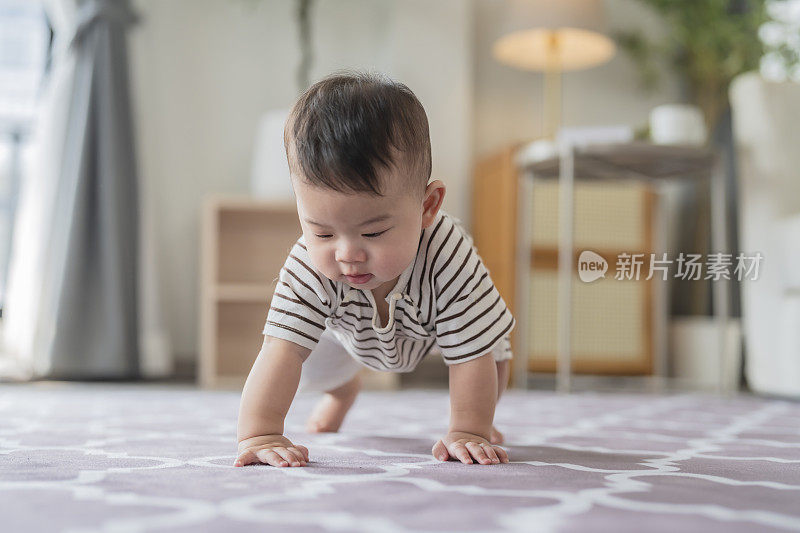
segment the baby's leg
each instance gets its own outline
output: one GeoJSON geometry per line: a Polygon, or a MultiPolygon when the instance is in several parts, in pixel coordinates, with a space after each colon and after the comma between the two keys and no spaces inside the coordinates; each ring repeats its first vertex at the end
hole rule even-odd
{"type": "Polygon", "coordinates": [[[510,366],[511,360],[506,360],[502,361],[496,361],[497,368],[498,384],[498,401],[505,390],[507,386],[508,381],[510,372],[510,366]]]}
{"type": "Polygon", "coordinates": [[[315,407],[306,424],[307,432],[334,432],[338,431],[347,413],[353,404],[361,386],[359,371],[361,367],[350,355],[330,331],[326,330],[322,335],[319,342],[302,366],[299,391],[324,392],[324,396],[315,407]]]}
{"type": "MultiPolygon", "coordinates": [[[[510,360],[506,360],[504,361],[496,361],[497,368],[498,386],[497,388],[498,392],[497,400],[498,402],[507,385],[510,369],[510,360]]],[[[501,444],[504,442],[504,438],[503,434],[499,432],[495,426],[493,425],[489,440],[493,444],[501,444]]]]}
{"type": "Polygon", "coordinates": [[[312,433],[323,432],[337,432],[342,424],[347,413],[353,404],[361,387],[360,375],[356,374],[351,380],[337,388],[325,392],[324,396],[316,406],[306,424],[307,431],[312,433]]]}

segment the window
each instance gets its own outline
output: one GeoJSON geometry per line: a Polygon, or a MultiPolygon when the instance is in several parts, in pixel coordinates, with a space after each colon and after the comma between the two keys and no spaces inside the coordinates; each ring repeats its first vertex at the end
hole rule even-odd
{"type": "Polygon", "coordinates": [[[38,106],[38,102],[45,71],[50,40],[50,31],[40,1],[30,0],[0,0],[0,317],[4,302],[14,217],[16,209],[21,169],[22,154],[28,144],[38,106]]]}

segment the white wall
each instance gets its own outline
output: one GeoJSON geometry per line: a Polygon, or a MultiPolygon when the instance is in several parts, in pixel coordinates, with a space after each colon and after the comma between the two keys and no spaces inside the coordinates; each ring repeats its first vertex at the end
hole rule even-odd
{"type": "MultiPolygon", "coordinates": [[[[289,107],[296,97],[295,75],[299,58],[293,0],[134,0],[143,22],[131,33],[131,68],[142,190],[152,204],[158,233],[159,272],[168,325],[177,359],[194,360],[197,351],[199,214],[203,196],[213,192],[244,193],[248,191],[253,139],[260,116],[265,110],[289,107]]],[[[432,140],[434,177],[443,179],[448,187],[445,208],[469,224],[470,174],[474,158],[515,141],[535,138],[539,134],[542,83],[540,74],[516,71],[496,63],[488,53],[498,26],[503,0],[318,0],[313,13],[314,59],[312,81],[340,68],[370,68],[382,71],[408,84],[421,100],[429,116],[432,140]]],[[[564,79],[564,125],[622,124],[643,125],[652,106],[678,99],[678,89],[670,77],[655,95],[646,96],[638,90],[636,70],[627,58],[619,55],[608,64],[588,71],[567,74],[564,79]]],[[[658,20],[633,0],[607,0],[611,28],[639,27],[654,35],[664,32],[658,20]]]]}
{"type": "MultiPolygon", "coordinates": [[[[203,196],[213,192],[244,193],[248,191],[253,139],[260,116],[265,110],[289,107],[296,97],[295,76],[299,55],[294,17],[295,2],[282,0],[134,0],[143,22],[131,33],[130,52],[140,178],[147,201],[152,202],[158,237],[159,270],[166,317],[177,359],[193,360],[197,353],[199,217],[203,196]]],[[[417,94],[428,112],[433,146],[433,174],[449,185],[445,208],[458,216],[466,213],[471,144],[471,3],[463,0],[319,0],[313,11],[314,57],[312,81],[342,67],[378,69],[406,83],[417,94]]]]}

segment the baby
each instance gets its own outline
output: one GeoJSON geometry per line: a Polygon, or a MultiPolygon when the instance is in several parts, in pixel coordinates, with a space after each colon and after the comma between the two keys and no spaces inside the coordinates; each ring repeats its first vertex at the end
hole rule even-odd
{"type": "Polygon", "coordinates": [[[421,103],[406,86],[375,74],[349,73],[330,76],[309,88],[294,105],[284,130],[285,144],[302,233],[282,267],[264,329],[264,342],[243,388],[238,421],[238,453],[235,466],[262,462],[274,466],[305,466],[309,460],[308,449],[284,437],[284,420],[297,389],[326,392],[306,424],[310,432],[338,431],[360,388],[358,372],[362,365],[379,371],[411,372],[435,344],[448,366],[451,413],[448,433],[431,448],[436,459],[485,464],[508,463],[501,435],[493,426],[494,409],[507,381],[511,355],[509,336],[515,322],[460,222],[440,209],[446,190],[441,180],[431,180],[431,150],[427,117],[421,103]]]}

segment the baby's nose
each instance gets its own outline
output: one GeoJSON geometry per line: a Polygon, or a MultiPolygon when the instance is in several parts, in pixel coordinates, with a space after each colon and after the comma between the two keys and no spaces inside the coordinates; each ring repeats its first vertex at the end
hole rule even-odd
{"type": "Polygon", "coordinates": [[[343,246],[337,250],[337,261],[347,263],[351,263],[362,262],[366,260],[366,254],[360,247],[354,246],[343,246]]]}

